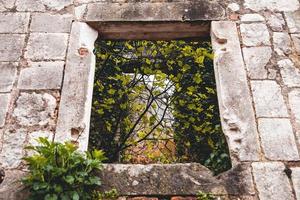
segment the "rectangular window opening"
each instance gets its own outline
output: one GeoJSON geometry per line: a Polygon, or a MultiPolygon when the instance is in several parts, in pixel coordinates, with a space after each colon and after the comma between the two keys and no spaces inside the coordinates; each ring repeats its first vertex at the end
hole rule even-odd
{"type": "Polygon", "coordinates": [[[221,127],[213,64],[213,54],[210,40],[206,36],[201,25],[184,23],[163,25],[153,24],[122,24],[104,25],[97,27],[101,34],[95,45],[96,64],[89,143],[89,149],[103,149],[108,158],[107,163],[151,164],[156,163],[164,164],[177,163],[187,163],[196,162],[204,165],[216,173],[231,169],[231,163],[226,140],[221,127]],[[188,27],[193,27],[191,31],[188,27]]]}

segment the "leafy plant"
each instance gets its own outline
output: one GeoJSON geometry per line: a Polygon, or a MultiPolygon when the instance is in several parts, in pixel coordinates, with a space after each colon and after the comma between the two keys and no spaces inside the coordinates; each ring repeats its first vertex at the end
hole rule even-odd
{"type": "Polygon", "coordinates": [[[215,200],[214,194],[213,196],[211,193],[207,193],[200,191],[197,193],[197,200],[215,200]]]}
{"type": "Polygon", "coordinates": [[[151,163],[198,162],[205,165],[216,173],[224,171],[231,167],[227,143],[221,128],[213,66],[213,56],[210,42],[187,40],[155,41],[140,40],[114,41],[98,40],[95,51],[97,62],[93,98],[93,105],[91,119],[90,149],[99,148],[104,150],[110,162],[151,163]]]}
{"type": "Polygon", "coordinates": [[[36,153],[23,159],[28,162],[29,174],[22,180],[23,184],[29,188],[30,192],[30,199],[35,200],[77,200],[81,199],[85,200],[94,199],[101,199],[101,194],[96,190],[101,184],[100,178],[95,174],[95,170],[101,170],[102,166],[102,163],[105,159],[104,153],[99,150],[94,150],[91,152],[80,153],[75,145],[69,142],[62,143],[52,142],[49,141],[45,138],[38,138],[39,145],[35,146],[28,146],[27,149],[36,153]]]}

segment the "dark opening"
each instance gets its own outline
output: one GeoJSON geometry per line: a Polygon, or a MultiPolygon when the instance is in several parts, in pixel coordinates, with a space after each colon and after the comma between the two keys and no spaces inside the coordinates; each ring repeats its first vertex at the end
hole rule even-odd
{"type": "Polygon", "coordinates": [[[141,164],[158,163],[199,162],[217,173],[228,170],[231,166],[227,143],[221,128],[213,66],[213,56],[210,41],[190,35],[181,39],[171,40],[104,40],[100,37],[96,43],[95,53],[97,60],[94,87],[89,145],[90,149],[101,149],[105,151],[109,163],[137,163],[141,164]]]}

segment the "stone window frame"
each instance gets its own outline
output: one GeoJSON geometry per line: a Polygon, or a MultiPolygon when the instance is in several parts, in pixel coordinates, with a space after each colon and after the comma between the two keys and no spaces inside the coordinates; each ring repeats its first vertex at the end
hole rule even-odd
{"type": "Polygon", "coordinates": [[[188,188],[184,187],[176,189],[177,185],[171,185],[166,191],[162,191],[155,187],[147,191],[141,191],[137,189],[122,188],[126,181],[117,187],[121,195],[164,195],[168,194],[185,195],[194,194],[199,190],[205,190],[215,191],[219,194],[230,194],[235,195],[242,194],[255,195],[251,174],[251,168],[248,161],[259,161],[260,155],[260,149],[253,105],[245,66],[242,55],[237,22],[226,21],[225,12],[221,7],[216,9],[209,0],[207,9],[195,12],[199,5],[191,5],[191,3],[169,3],[167,9],[158,4],[149,3],[144,7],[139,7],[130,3],[116,6],[116,4],[104,4],[111,7],[101,10],[103,3],[91,3],[78,6],[75,10],[78,19],[72,23],[71,35],[69,41],[59,112],[55,137],[56,142],[69,140],[78,143],[79,149],[85,151],[88,146],[89,130],[95,67],[94,44],[99,32],[94,29],[98,23],[123,22],[129,23],[140,22],[182,22],[183,19],[187,21],[209,21],[211,25],[210,35],[215,56],[214,67],[222,128],[228,143],[233,168],[219,177],[213,177],[212,173],[202,166],[189,163],[185,164],[163,165],[152,165],[148,166],[134,165],[110,164],[105,167],[104,177],[113,173],[116,179],[107,178],[108,182],[105,189],[109,189],[112,184],[125,177],[134,184],[139,183],[134,177],[128,177],[128,172],[138,171],[139,175],[138,179],[145,181],[142,188],[150,184],[143,179],[152,169],[165,178],[166,183],[174,182],[171,175],[167,176],[164,172],[173,171],[179,168],[186,170],[186,174],[182,174],[179,179],[185,180],[187,174],[192,177],[192,183],[195,187],[188,188]],[[242,183],[237,181],[233,187],[229,181],[232,174],[248,181],[242,183]],[[139,9],[138,13],[133,13],[135,9],[139,9]],[[171,15],[167,10],[172,10],[171,15]],[[194,176],[196,171],[198,175],[194,176]]]}

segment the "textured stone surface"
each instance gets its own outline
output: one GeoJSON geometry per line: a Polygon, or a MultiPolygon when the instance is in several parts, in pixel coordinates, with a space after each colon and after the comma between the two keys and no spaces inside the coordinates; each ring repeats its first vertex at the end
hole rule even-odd
{"type": "Polygon", "coordinates": [[[293,34],[291,35],[293,42],[294,46],[297,54],[300,55],[300,34],[293,34]]]}
{"type": "Polygon", "coordinates": [[[54,60],[64,60],[66,52],[68,39],[68,34],[60,33],[32,33],[30,36],[27,48],[26,57],[32,60],[45,60],[49,59],[54,60]]]}
{"type": "Polygon", "coordinates": [[[24,190],[24,188],[20,181],[22,177],[24,177],[26,173],[24,171],[18,170],[13,170],[15,169],[11,170],[5,170],[5,176],[4,180],[0,186],[0,200],[12,200],[16,199],[19,200],[23,200],[28,199],[28,191],[24,190]]]}
{"type": "Polygon", "coordinates": [[[299,156],[291,123],[289,119],[276,119],[272,118],[270,119],[265,118],[261,119],[258,119],[258,127],[262,144],[263,149],[266,157],[270,160],[279,160],[294,161],[299,160],[299,156]]]}
{"type": "Polygon", "coordinates": [[[0,94],[0,128],[4,126],[5,122],[5,120],[8,109],[10,94],[0,94]]]}
{"type": "Polygon", "coordinates": [[[118,4],[96,3],[92,4],[88,4],[87,12],[84,19],[86,21],[150,21],[171,21],[194,20],[219,20],[225,18],[225,9],[218,2],[207,0],[200,1],[178,2],[159,3],[143,2],[137,2],[118,4]]]}
{"type": "Polygon", "coordinates": [[[241,160],[259,160],[259,146],[253,107],[248,84],[247,85],[246,70],[244,66],[236,25],[234,22],[212,22],[212,43],[215,54],[214,65],[216,76],[217,89],[219,100],[221,120],[224,133],[227,137],[230,151],[233,158],[237,158],[241,160]]]}
{"type": "Polygon", "coordinates": [[[290,185],[289,180],[287,176],[284,171],[285,167],[283,163],[275,162],[264,162],[260,163],[254,163],[252,164],[253,170],[254,180],[256,184],[260,200],[294,200],[294,196],[292,192],[292,189],[290,185]]]}
{"type": "Polygon", "coordinates": [[[75,22],[72,26],[72,34],[70,40],[70,46],[68,51],[66,67],[65,68],[65,73],[60,105],[60,110],[57,125],[57,131],[55,135],[55,141],[77,140],[79,137],[79,145],[80,149],[85,150],[87,149],[89,134],[89,129],[91,106],[94,76],[95,64],[95,57],[93,53],[94,43],[98,35],[96,31],[92,29],[85,23],[75,22]],[[87,53],[83,55],[78,54],[80,49],[84,49],[87,53]],[[71,134],[71,130],[76,130],[77,135],[71,134]]]}
{"type": "Polygon", "coordinates": [[[0,61],[18,61],[22,53],[23,45],[24,45],[25,35],[17,34],[9,34],[11,35],[5,34],[0,34],[0,61]]]}
{"type": "Polygon", "coordinates": [[[242,15],[241,18],[241,22],[263,22],[265,20],[261,15],[257,14],[244,14],[246,15],[242,15]]]}
{"type": "Polygon", "coordinates": [[[300,198],[300,167],[293,167],[292,169],[291,167],[292,173],[292,180],[296,196],[297,200],[299,200],[300,198]]]}
{"type": "Polygon", "coordinates": [[[25,145],[24,143],[27,135],[26,131],[24,129],[12,130],[7,130],[4,132],[3,141],[3,145],[2,150],[0,154],[0,166],[6,168],[14,168],[18,167],[21,162],[22,158],[24,155],[24,149],[23,149],[25,145]]]}
{"type": "Polygon", "coordinates": [[[16,0],[16,9],[19,11],[45,11],[46,9],[53,10],[60,10],[72,4],[72,0],[16,0]]]}
{"type": "Polygon", "coordinates": [[[296,68],[296,67],[292,61],[288,59],[283,59],[285,60],[280,60],[278,63],[278,65],[280,69],[280,71],[284,84],[288,86],[289,87],[294,87],[300,86],[300,69],[296,68]]]}
{"type": "Polygon", "coordinates": [[[43,126],[51,124],[55,113],[56,104],[56,100],[52,95],[45,93],[46,94],[26,93],[21,93],[16,103],[16,107],[14,111],[14,116],[16,117],[17,121],[20,125],[30,126],[39,125],[43,126]]]}
{"type": "Polygon", "coordinates": [[[63,76],[64,62],[52,62],[50,63],[39,63],[43,66],[41,67],[32,67],[24,69],[21,71],[20,76],[18,83],[18,88],[23,89],[33,90],[44,89],[59,89],[61,88],[62,80],[63,76]]]}
{"type": "Polygon", "coordinates": [[[273,35],[273,43],[275,51],[278,55],[282,56],[288,54],[290,54],[292,51],[292,45],[290,37],[288,33],[278,32],[274,32],[273,35]]]}
{"type": "Polygon", "coordinates": [[[288,117],[287,109],[282,96],[280,86],[274,81],[270,81],[267,80],[263,81],[251,81],[252,88],[254,101],[256,110],[257,117],[288,117]]]}
{"type": "Polygon", "coordinates": [[[266,66],[270,59],[272,55],[272,51],[271,47],[253,47],[249,48],[243,48],[243,51],[245,63],[246,66],[248,71],[249,71],[249,75],[251,79],[266,79],[268,75],[268,70],[267,72],[266,66]]]}
{"type": "Polygon", "coordinates": [[[272,30],[273,31],[282,31],[284,29],[285,23],[284,19],[281,13],[273,13],[267,12],[265,15],[267,22],[267,23],[272,30]]]}
{"type": "Polygon", "coordinates": [[[288,93],[289,102],[291,109],[292,114],[295,119],[297,124],[298,130],[300,130],[300,105],[299,107],[300,103],[300,89],[295,89],[288,93]]]}
{"type": "Polygon", "coordinates": [[[17,74],[17,63],[1,62],[0,63],[0,92],[10,92],[12,88],[14,82],[17,74]]]}
{"type": "Polygon", "coordinates": [[[28,13],[0,13],[0,33],[23,33],[27,32],[28,29],[29,19],[30,14],[28,13]]]}
{"type": "Polygon", "coordinates": [[[293,12],[289,12],[285,13],[285,15],[288,27],[290,32],[293,33],[300,33],[300,10],[293,12]]]}
{"type": "Polygon", "coordinates": [[[119,195],[153,195],[151,196],[160,195],[168,195],[172,194],[183,195],[194,195],[199,191],[208,191],[220,194],[226,194],[225,188],[220,183],[212,174],[208,169],[199,164],[191,164],[157,165],[153,164],[147,165],[137,165],[115,164],[111,165],[105,165],[104,170],[100,172],[101,179],[105,181],[101,190],[109,190],[113,188],[117,189],[119,195]]]}
{"type": "Polygon", "coordinates": [[[57,33],[66,33],[70,32],[72,19],[72,15],[68,14],[62,14],[64,15],[58,14],[39,13],[35,13],[34,15],[33,13],[30,29],[33,32],[38,32],[57,33]]]}
{"type": "Polygon", "coordinates": [[[299,1],[295,0],[259,0],[261,1],[255,0],[245,0],[244,6],[255,11],[267,10],[278,11],[293,11],[298,9],[299,7],[299,1]]]}
{"type": "Polygon", "coordinates": [[[247,46],[253,46],[270,45],[270,39],[268,30],[266,25],[262,23],[255,23],[251,24],[241,24],[240,27],[242,38],[243,44],[247,46]]]}

